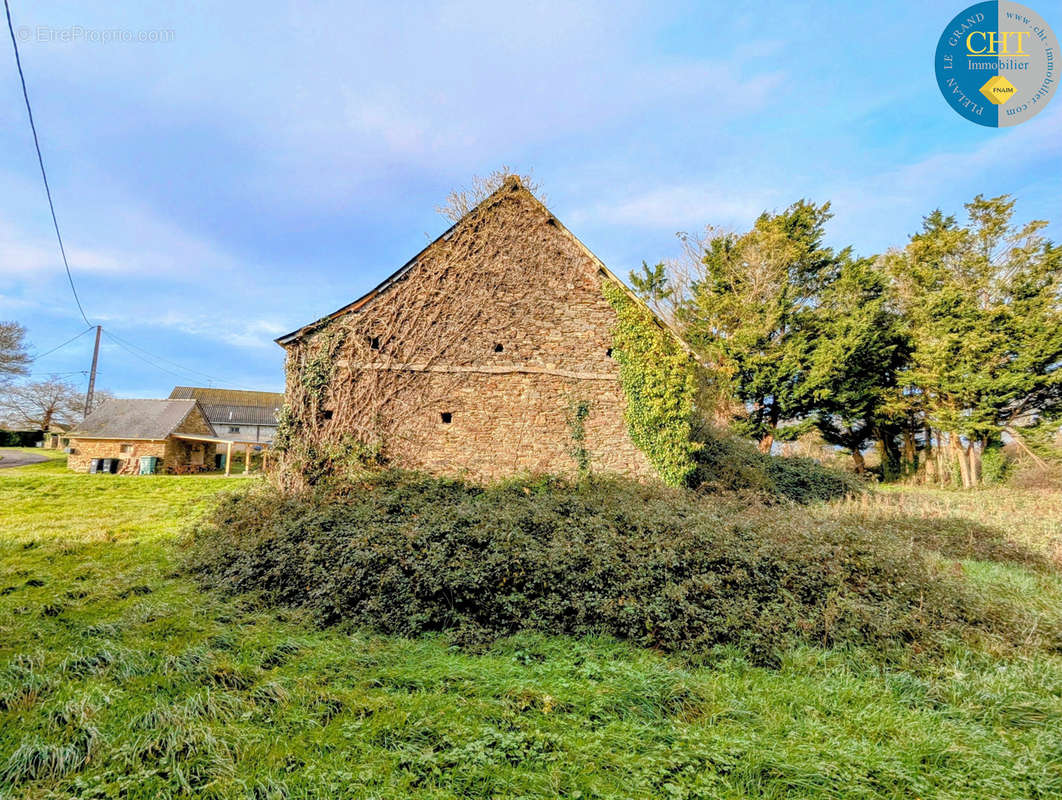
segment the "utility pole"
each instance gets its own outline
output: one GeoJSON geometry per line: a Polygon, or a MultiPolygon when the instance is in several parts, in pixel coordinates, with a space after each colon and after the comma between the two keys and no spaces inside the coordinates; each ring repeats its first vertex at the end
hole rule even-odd
{"type": "Polygon", "coordinates": [[[101,333],[101,326],[97,324],[96,328],[95,343],[87,392],[85,401],[84,416],[87,417],[91,410],[94,392],[99,352],[101,333]]]}

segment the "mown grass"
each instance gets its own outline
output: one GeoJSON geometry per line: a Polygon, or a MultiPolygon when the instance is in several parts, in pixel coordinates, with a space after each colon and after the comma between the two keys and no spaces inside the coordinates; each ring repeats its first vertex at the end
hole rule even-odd
{"type": "MultiPolygon", "coordinates": [[[[199,591],[175,570],[182,557],[180,533],[219,490],[240,491],[253,484],[245,479],[88,476],[24,469],[0,471],[0,797],[471,798],[516,797],[607,798],[809,797],[834,798],[1042,798],[1062,796],[1062,657],[1033,649],[994,654],[993,648],[952,643],[942,656],[886,666],[865,651],[798,648],[785,653],[777,669],[756,668],[735,648],[719,648],[696,658],[665,655],[605,639],[522,635],[504,638],[478,654],[460,650],[442,635],[403,639],[338,628],[316,629],[299,613],[199,591]]],[[[1062,591],[1057,572],[1029,552],[1051,555],[1051,534],[1062,522],[1055,506],[1034,503],[1002,526],[973,506],[940,501],[952,523],[930,531],[926,547],[948,540],[965,573],[983,589],[1007,589],[1047,614],[1062,591]],[[996,541],[986,552],[968,544],[970,530],[996,541]],[[1044,508],[1055,515],[1053,526],[1038,528],[1044,508]],[[1031,528],[1048,532],[1043,541],[1019,532],[1031,528]],[[1021,537],[1019,552],[1004,546],[1021,537]]],[[[898,535],[916,535],[920,528],[903,509],[826,506],[813,513],[847,516],[856,524],[895,524],[898,535]]],[[[1017,502],[999,491],[996,503],[1017,502]]]]}

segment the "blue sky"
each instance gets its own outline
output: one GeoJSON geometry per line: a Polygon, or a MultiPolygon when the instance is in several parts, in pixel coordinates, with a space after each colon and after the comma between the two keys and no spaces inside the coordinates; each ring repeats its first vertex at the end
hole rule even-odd
{"type": "MultiPolygon", "coordinates": [[[[148,364],[105,340],[98,384],[124,396],[165,396],[175,383],[196,383],[283,390],[283,354],[272,338],[337,308],[370,288],[448,226],[435,210],[451,189],[504,164],[535,174],[554,212],[617,273],[678,253],[675,233],[712,225],[744,229],[762,209],[778,209],[801,197],[834,202],[830,242],[868,255],[901,244],[935,206],[955,214],[976,193],[1017,195],[1019,217],[1050,219],[1049,236],[1062,239],[1062,99],[1016,128],[990,129],[967,122],[949,108],[936,87],[932,61],[939,33],[967,2],[762,3],[568,2],[330,3],[87,3],[12,0],[15,25],[27,29],[21,51],[70,262],[90,319],[167,361],[148,364]],[[173,31],[171,42],[89,42],[89,31],[173,31]]],[[[40,180],[7,34],[0,57],[0,318],[21,321],[36,352],[46,351],[84,328],[67,289],[40,180]]],[[[81,382],[92,342],[86,337],[35,364],[35,374],[68,373],[81,382]]],[[[1059,34],[1062,30],[1057,4],[1033,3],[1059,34]]]]}

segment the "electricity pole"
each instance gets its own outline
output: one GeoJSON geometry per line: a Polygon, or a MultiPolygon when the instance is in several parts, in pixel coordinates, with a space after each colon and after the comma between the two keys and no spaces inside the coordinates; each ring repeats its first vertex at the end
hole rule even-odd
{"type": "Polygon", "coordinates": [[[85,401],[84,416],[87,417],[91,410],[93,398],[97,368],[101,333],[101,326],[97,325],[96,328],[95,343],[87,392],[85,401]]]}

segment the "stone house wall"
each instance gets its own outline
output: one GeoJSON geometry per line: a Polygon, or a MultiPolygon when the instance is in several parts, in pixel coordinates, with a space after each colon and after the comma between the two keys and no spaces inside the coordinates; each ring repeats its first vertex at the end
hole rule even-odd
{"type": "Polygon", "coordinates": [[[91,461],[95,459],[119,459],[119,472],[124,474],[135,473],[139,471],[139,458],[143,456],[154,456],[160,458],[165,466],[166,462],[168,440],[150,441],[136,441],[112,439],[81,439],[75,438],[70,440],[69,446],[73,451],[68,457],[67,468],[79,472],[89,472],[91,461]],[[123,453],[123,447],[129,449],[123,453]]]}
{"type": "Polygon", "coordinates": [[[520,473],[572,474],[577,468],[573,435],[574,409],[580,402],[589,405],[584,441],[593,470],[647,477],[655,474],[644,455],[630,440],[624,419],[625,399],[611,347],[616,314],[602,293],[603,282],[609,279],[593,256],[521,186],[499,196],[497,210],[477,219],[474,233],[457,226],[452,237],[476,236],[469,258],[444,268],[431,265],[438,242],[427,249],[404,278],[362,308],[342,316],[287,346],[288,403],[298,394],[309,352],[333,329],[341,326],[352,345],[338,361],[324,399],[322,418],[315,419],[308,408],[295,409],[320,442],[339,442],[346,434],[366,435],[356,424],[375,419],[386,458],[398,466],[489,481],[520,473]],[[419,292],[433,298],[426,308],[450,308],[455,313],[432,313],[435,338],[412,334],[417,320],[403,320],[395,304],[412,303],[419,292]],[[344,408],[355,385],[379,385],[380,391],[361,392],[360,408],[344,408]]]}

